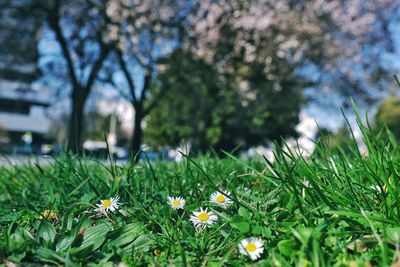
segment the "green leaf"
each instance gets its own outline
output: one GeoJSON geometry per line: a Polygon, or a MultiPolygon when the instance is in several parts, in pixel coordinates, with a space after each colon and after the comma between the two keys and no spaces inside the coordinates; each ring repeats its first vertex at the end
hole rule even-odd
{"type": "Polygon", "coordinates": [[[238,230],[242,233],[246,233],[249,232],[250,228],[250,224],[246,221],[245,221],[243,217],[239,216],[234,216],[230,221],[230,225],[234,228],[238,230]]]}
{"type": "Polygon", "coordinates": [[[262,235],[266,238],[270,238],[272,237],[272,233],[271,229],[267,227],[263,227],[262,230],[262,235]]]}
{"type": "Polygon", "coordinates": [[[110,245],[118,247],[122,247],[134,241],[143,231],[143,226],[137,223],[133,223],[126,225],[115,231],[110,235],[110,240],[113,240],[109,242],[110,245]]]}
{"type": "Polygon", "coordinates": [[[72,248],[70,250],[70,254],[77,257],[83,258],[88,256],[99,248],[104,242],[106,238],[107,233],[110,231],[111,227],[109,224],[103,223],[102,224],[96,225],[89,228],[85,231],[82,243],[80,247],[72,248]]]}
{"type": "Polygon", "coordinates": [[[28,243],[28,242],[25,237],[24,230],[20,227],[16,227],[14,228],[12,224],[8,230],[6,234],[6,238],[5,247],[8,252],[12,252],[13,253],[17,252],[21,252],[27,247],[28,243]]]}
{"type": "Polygon", "coordinates": [[[263,226],[257,225],[253,227],[252,228],[252,234],[257,235],[261,235],[266,238],[270,238],[272,236],[272,232],[270,228],[263,226]]]}
{"type": "Polygon", "coordinates": [[[58,265],[65,262],[65,258],[64,258],[59,255],[54,251],[46,248],[40,248],[36,251],[35,255],[39,260],[52,263],[56,265],[58,265]]]}
{"type": "MultiPolygon", "coordinates": [[[[368,223],[365,218],[361,213],[350,212],[344,211],[327,211],[324,213],[329,214],[333,214],[346,217],[358,219],[359,221],[365,223],[367,226],[368,224],[368,223]]],[[[372,221],[382,222],[385,223],[394,224],[398,223],[396,221],[387,219],[381,216],[375,215],[368,215],[368,219],[372,221]]]]}
{"type": "Polygon", "coordinates": [[[84,258],[90,255],[94,250],[92,245],[90,246],[83,246],[72,248],[69,251],[69,253],[73,256],[80,258],[84,258]]]}
{"type": "Polygon", "coordinates": [[[141,235],[137,238],[130,244],[123,248],[124,251],[127,252],[133,252],[131,251],[140,252],[147,252],[150,248],[153,243],[153,240],[149,237],[151,236],[147,235],[143,234],[144,235],[141,235]]]}
{"type": "Polygon", "coordinates": [[[8,261],[9,260],[13,262],[18,263],[22,261],[25,257],[27,252],[26,251],[22,251],[24,252],[14,253],[8,257],[8,261]]]}
{"type": "Polygon", "coordinates": [[[399,244],[400,242],[400,227],[395,227],[391,228],[387,228],[385,229],[386,237],[391,242],[399,244]]]}
{"type": "Polygon", "coordinates": [[[103,223],[102,224],[96,225],[89,228],[85,231],[83,241],[81,246],[84,247],[89,246],[93,246],[93,250],[95,250],[101,246],[105,239],[105,237],[110,230],[111,230],[111,226],[109,224],[103,223]]]}
{"type": "Polygon", "coordinates": [[[41,237],[44,240],[47,245],[51,245],[54,241],[56,235],[56,231],[53,225],[50,223],[46,221],[42,221],[39,226],[37,234],[37,240],[39,241],[41,237]]]}
{"type": "Polygon", "coordinates": [[[291,257],[294,251],[296,251],[296,243],[295,241],[291,239],[286,239],[288,240],[283,240],[278,243],[278,249],[282,254],[286,256],[291,257]]]}
{"type": "Polygon", "coordinates": [[[239,215],[247,219],[250,219],[251,215],[250,211],[247,209],[243,207],[240,207],[238,211],[239,215]]]}
{"type": "Polygon", "coordinates": [[[65,223],[67,232],[68,230],[69,232],[72,228],[75,216],[73,213],[74,212],[70,212],[64,217],[66,222],[65,223]]]}
{"type": "Polygon", "coordinates": [[[59,240],[59,241],[56,245],[56,251],[58,252],[60,251],[64,251],[70,248],[74,241],[76,237],[76,235],[71,234],[66,236],[65,236],[59,240]]]}
{"type": "Polygon", "coordinates": [[[10,223],[16,220],[17,220],[20,215],[18,213],[14,212],[12,213],[8,213],[0,216],[0,223],[10,223]]]}
{"type": "Polygon", "coordinates": [[[292,232],[297,239],[304,244],[307,244],[309,240],[312,236],[313,232],[313,230],[309,228],[302,228],[297,231],[293,229],[292,232]]]}

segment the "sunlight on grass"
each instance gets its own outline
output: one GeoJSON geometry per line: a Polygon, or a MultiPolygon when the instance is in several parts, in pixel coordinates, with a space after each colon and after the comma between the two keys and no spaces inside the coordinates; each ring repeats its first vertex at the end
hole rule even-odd
{"type": "Polygon", "coordinates": [[[242,161],[229,154],[223,159],[212,157],[186,157],[182,163],[160,163],[119,166],[114,164],[106,165],[85,159],[62,155],[51,165],[0,168],[0,227],[0,259],[20,263],[107,266],[121,262],[131,266],[141,265],[211,266],[257,264],[264,266],[363,266],[367,264],[386,266],[399,260],[400,230],[399,173],[400,157],[397,143],[387,130],[373,131],[359,124],[369,155],[361,155],[354,140],[345,153],[343,147],[330,148],[327,139],[318,140],[315,154],[306,159],[290,151],[277,149],[274,162],[264,159],[242,161]]]}

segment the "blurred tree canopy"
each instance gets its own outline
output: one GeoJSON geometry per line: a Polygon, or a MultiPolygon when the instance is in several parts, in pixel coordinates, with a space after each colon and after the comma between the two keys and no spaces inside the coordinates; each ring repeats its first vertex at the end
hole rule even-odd
{"type": "Polygon", "coordinates": [[[387,126],[398,140],[400,140],[400,97],[392,95],[384,100],[379,107],[375,119],[375,121],[378,127],[379,128],[383,126],[387,126]]]}
{"type": "Polygon", "coordinates": [[[115,88],[131,103],[134,110],[133,131],[130,146],[132,154],[137,161],[143,139],[143,119],[154,107],[162,97],[165,91],[155,90],[159,87],[152,86],[157,78],[156,61],[160,58],[169,55],[174,47],[178,45],[180,30],[186,21],[186,16],[190,9],[188,8],[189,2],[181,0],[126,1],[124,0],[109,1],[107,6],[106,13],[109,19],[107,32],[111,39],[115,40],[116,44],[111,62],[115,62],[119,69],[113,68],[110,69],[111,77],[111,81],[115,88]],[[121,82],[112,75],[117,72],[121,72],[125,82],[121,82]],[[127,88],[128,94],[122,89],[127,88]],[[151,93],[152,98],[148,97],[151,93]]]}
{"type": "MultiPolygon", "coordinates": [[[[329,4],[323,1],[239,1],[206,1],[198,2],[189,19],[190,25],[177,51],[161,65],[159,76],[161,91],[167,91],[167,95],[149,117],[147,123],[148,142],[156,146],[169,145],[174,146],[183,142],[188,142],[197,150],[204,151],[211,147],[230,151],[239,145],[243,148],[258,145],[267,145],[270,141],[297,135],[294,129],[298,121],[298,114],[303,103],[302,89],[309,87],[318,88],[325,75],[331,80],[324,80],[323,85],[327,88],[336,85],[336,89],[345,95],[356,95],[360,98],[370,98],[367,87],[361,84],[364,80],[357,80],[360,72],[350,72],[347,66],[351,57],[351,65],[359,61],[364,54],[358,47],[365,45],[367,39],[375,35],[375,31],[368,31],[367,26],[387,27],[387,21],[378,19],[386,12],[383,7],[399,7],[385,0],[372,3],[378,7],[376,15],[372,16],[371,2],[365,5],[358,1],[333,1],[329,4]],[[319,79],[315,80],[310,74],[319,74],[319,79]],[[349,8],[352,12],[351,16],[347,13],[349,8]],[[337,65],[344,70],[339,72],[337,65]],[[355,39],[358,45],[353,45],[355,39]]],[[[376,67],[361,71],[362,75],[376,73],[376,67]]]]}
{"type": "MultiPolygon", "coordinates": [[[[314,89],[315,93],[320,93],[333,91],[344,95],[346,100],[350,95],[357,100],[369,103],[379,100],[378,92],[388,89],[392,84],[392,75],[388,58],[395,53],[396,35],[393,30],[399,17],[400,1],[386,0],[338,0],[326,1],[316,0],[304,1],[282,0],[278,1],[272,0],[251,1],[233,0],[201,0],[192,17],[194,28],[190,35],[195,44],[192,48],[195,54],[220,67],[224,66],[226,60],[233,59],[227,56],[226,50],[234,51],[234,55],[243,54],[245,61],[265,61],[266,65],[265,74],[270,76],[271,71],[278,79],[287,73],[278,71],[283,65],[276,62],[289,63],[296,71],[304,74],[316,82],[316,86],[307,86],[314,89]]],[[[318,94],[311,94],[306,97],[329,104],[325,99],[314,99],[318,94]]]]}
{"type": "Polygon", "coordinates": [[[156,148],[167,145],[175,147],[187,141],[195,151],[204,152],[211,148],[229,151],[239,147],[243,149],[261,144],[267,145],[269,141],[289,136],[296,136],[295,127],[298,122],[298,115],[303,99],[299,83],[287,76],[279,82],[268,80],[263,72],[264,66],[256,62],[244,65],[240,59],[234,61],[236,72],[228,75],[218,73],[216,68],[203,60],[195,58],[194,54],[177,49],[162,65],[165,69],[159,76],[161,90],[166,90],[165,94],[148,118],[146,130],[146,142],[156,148]]]}

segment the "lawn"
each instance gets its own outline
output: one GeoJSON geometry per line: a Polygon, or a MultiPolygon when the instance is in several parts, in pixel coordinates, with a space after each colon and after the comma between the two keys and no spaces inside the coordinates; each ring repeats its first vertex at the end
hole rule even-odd
{"type": "Polygon", "coordinates": [[[307,159],[283,150],[277,150],[274,163],[261,157],[250,161],[242,161],[228,154],[224,158],[208,157],[185,157],[181,163],[164,162],[117,166],[111,162],[106,164],[86,159],[63,155],[50,165],[31,165],[20,167],[4,167],[0,169],[0,260],[5,265],[14,263],[24,266],[60,265],[71,266],[189,266],[241,266],[253,264],[263,266],[389,266],[399,261],[400,227],[399,177],[400,161],[398,145],[387,131],[374,132],[361,126],[369,155],[361,155],[354,143],[330,150],[325,140],[318,142],[316,152],[307,159]],[[179,196],[184,199],[168,199],[179,196]]]}

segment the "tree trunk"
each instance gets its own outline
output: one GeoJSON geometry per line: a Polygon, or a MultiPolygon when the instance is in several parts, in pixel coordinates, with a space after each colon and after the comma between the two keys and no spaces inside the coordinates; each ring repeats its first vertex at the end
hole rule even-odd
{"type": "Polygon", "coordinates": [[[140,152],[140,148],[142,143],[142,138],[143,132],[141,127],[142,119],[143,119],[142,108],[138,105],[135,109],[134,124],[133,135],[131,141],[131,145],[132,161],[136,163],[137,162],[139,161],[140,152]]]}
{"type": "Polygon", "coordinates": [[[74,91],[71,99],[72,103],[71,104],[72,108],[69,122],[68,145],[67,150],[75,154],[82,154],[83,150],[83,142],[82,138],[83,134],[84,110],[86,99],[82,93],[83,89],[74,89],[74,91]]]}

